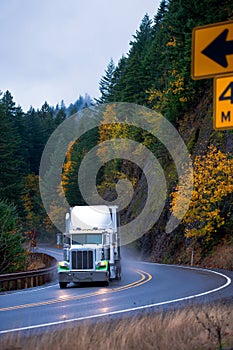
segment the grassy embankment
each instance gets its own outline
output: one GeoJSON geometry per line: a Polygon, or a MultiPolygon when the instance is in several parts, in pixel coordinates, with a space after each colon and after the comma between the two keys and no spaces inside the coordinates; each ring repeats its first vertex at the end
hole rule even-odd
{"type": "Polygon", "coordinates": [[[220,304],[213,306],[203,306],[189,307],[185,309],[154,314],[146,314],[130,318],[106,320],[90,324],[86,323],[79,323],[56,331],[48,330],[44,335],[34,335],[23,337],[20,333],[16,335],[10,334],[4,336],[0,343],[1,350],[18,350],[23,349],[32,350],[42,350],[46,349],[53,350],[71,350],[75,349],[82,350],[92,349],[105,350],[131,349],[144,350],[150,349],[157,350],[198,350],[231,349],[233,346],[233,309],[232,304],[220,304]]]}

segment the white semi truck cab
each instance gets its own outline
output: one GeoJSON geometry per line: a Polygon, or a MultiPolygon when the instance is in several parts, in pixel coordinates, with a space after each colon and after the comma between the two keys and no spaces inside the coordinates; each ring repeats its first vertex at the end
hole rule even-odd
{"type": "Polygon", "coordinates": [[[70,209],[70,213],[66,213],[66,231],[63,235],[63,244],[64,260],[59,262],[58,267],[58,277],[60,288],[66,288],[68,283],[95,282],[104,282],[107,286],[110,279],[121,279],[120,247],[119,226],[119,221],[118,217],[117,206],[110,206],[101,205],[97,206],[76,206],[70,209]]]}

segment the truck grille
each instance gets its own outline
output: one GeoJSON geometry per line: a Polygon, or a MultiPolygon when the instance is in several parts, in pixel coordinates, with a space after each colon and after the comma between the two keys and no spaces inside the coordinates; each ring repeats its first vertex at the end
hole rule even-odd
{"type": "Polygon", "coordinates": [[[72,269],[93,269],[93,252],[92,250],[89,250],[85,251],[72,251],[72,269]]]}

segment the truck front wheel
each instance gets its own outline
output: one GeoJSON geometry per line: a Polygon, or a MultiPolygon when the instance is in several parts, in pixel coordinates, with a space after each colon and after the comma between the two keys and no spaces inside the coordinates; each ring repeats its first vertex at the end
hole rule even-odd
{"type": "Polygon", "coordinates": [[[63,289],[67,287],[67,282],[59,282],[60,288],[63,289]]]}

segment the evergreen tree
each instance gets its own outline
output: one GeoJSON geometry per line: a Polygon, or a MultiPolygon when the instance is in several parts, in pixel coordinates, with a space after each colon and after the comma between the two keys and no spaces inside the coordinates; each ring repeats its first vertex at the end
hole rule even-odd
{"type": "Polygon", "coordinates": [[[146,68],[144,62],[145,53],[146,53],[151,43],[152,39],[152,34],[151,21],[148,15],[146,14],[141,23],[139,30],[136,31],[136,35],[133,36],[134,40],[130,42],[131,47],[124,72],[124,75],[120,83],[125,86],[121,94],[121,101],[126,102],[133,102],[139,104],[146,104],[146,91],[148,84],[148,77],[146,68]]]}
{"type": "Polygon", "coordinates": [[[25,229],[30,231],[33,238],[35,238],[38,231],[43,228],[43,223],[45,216],[46,218],[46,213],[43,206],[40,194],[39,185],[39,175],[30,174],[24,178],[24,187],[23,202],[25,210],[25,229]]]}
{"type": "Polygon", "coordinates": [[[7,90],[4,94],[1,100],[1,103],[3,107],[3,110],[6,116],[11,119],[14,120],[14,118],[16,114],[16,109],[15,104],[13,100],[13,98],[10,92],[7,90]]]}
{"type": "Polygon", "coordinates": [[[99,89],[101,94],[101,97],[96,101],[100,103],[112,102],[113,100],[113,95],[112,97],[114,85],[113,79],[115,70],[115,66],[112,57],[105,71],[105,75],[101,78],[99,85],[99,89]]]}
{"type": "Polygon", "coordinates": [[[60,108],[62,109],[59,109],[54,119],[55,126],[57,126],[63,122],[66,118],[66,113],[64,108],[60,108]]]}
{"type": "Polygon", "coordinates": [[[11,93],[7,90],[4,94],[1,101],[2,107],[5,115],[11,122],[14,129],[14,133],[15,141],[17,140],[17,145],[18,143],[17,149],[14,156],[20,164],[19,168],[19,173],[21,178],[28,173],[28,169],[27,164],[25,160],[27,157],[27,150],[26,145],[27,141],[25,131],[25,115],[21,107],[16,107],[11,93]]]}
{"type": "Polygon", "coordinates": [[[0,198],[7,200],[15,204],[20,204],[20,200],[22,189],[22,180],[23,180],[21,171],[22,167],[22,160],[19,156],[20,143],[20,139],[17,131],[12,120],[10,110],[6,110],[6,102],[2,103],[0,100],[0,132],[1,136],[0,141],[0,198]]]}
{"type": "Polygon", "coordinates": [[[12,205],[8,205],[5,201],[0,201],[0,273],[7,273],[16,272],[24,269],[26,256],[22,245],[23,241],[20,228],[17,225],[18,220],[18,216],[16,212],[16,208],[12,205]]]}
{"type": "Polygon", "coordinates": [[[28,154],[27,161],[29,169],[29,173],[33,173],[37,175],[38,175],[41,156],[44,148],[45,143],[44,132],[44,128],[42,124],[42,121],[39,115],[39,112],[37,112],[32,108],[30,108],[25,117],[25,127],[27,138],[27,152],[28,154]]]}
{"type": "Polygon", "coordinates": [[[76,105],[71,104],[68,109],[69,112],[69,116],[71,116],[78,112],[78,109],[76,105]]]}
{"type": "Polygon", "coordinates": [[[167,12],[167,2],[169,1],[165,0],[162,0],[159,7],[157,12],[155,16],[154,15],[154,19],[155,27],[159,26],[163,20],[165,15],[167,12]]]}
{"type": "MultiPolygon", "coordinates": [[[[110,98],[111,96],[111,102],[115,102],[119,102],[123,101],[122,93],[124,90],[125,86],[124,79],[125,71],[127,64],[127,58],[123,55],[119,61],[114,71],[112,79],[112,88],[110,98]]],[[[110,102],[110,101],[107,100],[106,102],[110,102]]]]}
{"type": "MultiPolygon", "coordinates": [[[[64,225],[64,221],[65,215],[68,209],[67,204],[64,200],[64,196],[61,195],[62,190],[61,185],[62,177],[62,173],[58,172],[57,165],[60,160],[60,150],[67,147],[67,142],[61,130],[61,134],[57,136],[57,146],[52,153],[44,154],[42,172],[40,173],[41,175],[40,191],[43,199],[43,203],[48,214],[53,223],[59,223],[58,228],[60,230],[62,226],[64,231],[65,228],[64,225]]],[[[46,217],[44,221],[45,222],[50,231],[54,231],[54,227],[50,221],[46,217]]]]}
{"type": "Polygon", "coordinates": [[[39,116],[41,120],[41,125],[43,129],[43,139],[44,145],[45,145],[49,137],[55,129],[55,124],[53,116],[53,111],[52,109],[46,101],[42,106],[39,112],[39,116]]]}
{"type": "Polygon", "coordinates": [[[71,206],[78,205],[84,205],[85,203],[80,192],[78,184],[78,175],[79,167],[86,153],[90,151],[93,147],[97,145],[99,136],[98,129],[94,128],[84,135],[81,136],[78,141],[77,141],[71,145],[67,154],[66,161],[64,165],[62,177],[62,185],[68,202],[71,206]]]}
{"type": "Polygon", "coordinates": [[[165,34],[164,22],[164,18],[167,12],[167,0],[162,0],[160,6],[156,15],[154,16],[153,37],[151,44],[148,48],[147,52],[145,54],[144,63],[147,74],[148,78],[149,76],[147,88],[159,89],[160,90],[165,88],[167,78],[167,74],[169,67],[169,62],[166,57],[166,44],[167,40],[165,34]]]}

